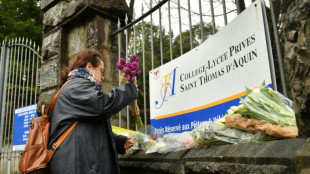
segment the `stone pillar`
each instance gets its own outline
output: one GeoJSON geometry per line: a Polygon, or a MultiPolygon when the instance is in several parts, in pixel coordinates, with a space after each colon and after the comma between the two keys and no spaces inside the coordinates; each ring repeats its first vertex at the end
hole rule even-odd
{"type": "MultiPolygon", "coordinates": [[[[113,37],[109,36],[117,30],[118,17],[122,22],[128,9],[128,7],[125,0],[115,0],[111,1],[105,0],[67,0],[63,1],[55,0],[41,0],[41,8],[44,12],[43,23],[43,42],[42,46],[43,58],[41,76],[41,91],[38,104],[38,113],[41,113],[40,109],[43,103],[48,104],[59,88],[59,79],[61,70],[66,67],[71,66],[72,63],[77,54],[84,50],[89,48],[97,50],[102,54],[106,70],[104,75],[105,79],[104,84],[102,88],[104,92],[110,92],[111,88],[118,86],[118,71],[116,68],[116,64],[118,60],[118,49],[117,36],[113,37]]],[[[122,48],[124,50],[124,36],[122,36],[123,43],[122,48]]],[[[113,122],[118,123],[118,118],[117,116],[113,122]]],[[[122,125],[126,125],[124,122],[122,125]]]]}
{"type": "Polygon", "coordinates": [[[296,114],[297,123],[300,135],[300,136],[305,137],[310,137],[310,17],[310,0],[282,0],[282,13],[284,36],[285,41],[284,46],[284,61],[285,67],[290,83],[292,95],[294,102],[294,107],[296,114]]]}

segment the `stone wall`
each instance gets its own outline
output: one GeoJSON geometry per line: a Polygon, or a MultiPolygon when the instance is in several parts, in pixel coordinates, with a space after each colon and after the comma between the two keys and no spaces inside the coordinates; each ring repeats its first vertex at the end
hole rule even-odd
{"type": "Polygon", "coordinates": [[[292,95],[294,102],[294,107],[298,126],[300,135],[304,137],[310,137],[310,69],[310,2],[309,0],[283,0],[281,10],[282,8],[282,14],[284,37],[284,58],[285,70],[287,74],[290,84],[292,95]]]}
{"type": "MultiPolygon", "coordinates": [[[[99,51],[103,56],[106,70],[104,75],[105,79],[104,87],[102,88],[104,92],[109,92],[114,87],[118,86],[118,71],[115,66],[118,60],[118,48],[117,37],[111,37],[110,34],[117,30],[118,17],[122,22],[128,9],[126,2],[123,0],[105,1],[95,0],[68,0],[64,1],[56,0],[41,0],[41,8],[44,12],[43,23],[43,31],[44,31],[42,48],[43,56],[42,69],[45,69],[41,73],[41,93],[38,104],[39,109],[43,103],[47,105],[59,88],[59,83],[60,71],[66,67],[71,65],[77,54],[86,49],[94,49],[99,51]]],[[[111,121],[118,124],[118,117],[111,121]]],[[[122,35],[121,37],[124,43],[124,36],[122,35]]],[[[122,125],[126,125],[125,121],[124,119],[122,125]]],[[[123,44],[121,49],[126,47],[123,44]]],[[[123,114],[125,119],[125,111],[123,114]]],[[[41,113],[38,108],[38,113],[41,113]]]]}

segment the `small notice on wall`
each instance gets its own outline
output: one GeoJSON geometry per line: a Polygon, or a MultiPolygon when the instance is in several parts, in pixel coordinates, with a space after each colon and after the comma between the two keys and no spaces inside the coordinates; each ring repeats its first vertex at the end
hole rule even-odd
{"type": "Polygon", "coordinates": [[[29,125],[32,118],[37,118],[37,112],[36,114],[37,104],[33,104],[35,105],[32,105],[16,109],[15,110],[14,124],[13,135],[13,151],[23,151],[27,141],[29,133],[29,125]]]}
{"type": "Polygon", "coordinates": [[[256,1],[239,15],[229,24],[222,29],[199,46],[176,59],[149,72],[150,90],[150,100],[151,124],[157,133],[177,133],[192,130],[204,121],[213,121],[225,115],[226,111],[233,105],[239,105],[239,98],[245,95],[245,87],[258,86],[264,81],[269,85],[272,86],[269,51],[267,41],[262,5],[261,1],[256,1]]]}

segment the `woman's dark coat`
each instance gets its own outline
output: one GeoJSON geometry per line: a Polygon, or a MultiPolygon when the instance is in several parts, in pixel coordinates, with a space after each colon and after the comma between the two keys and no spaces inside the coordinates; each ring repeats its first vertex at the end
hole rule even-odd
{"type": "Polygon", "coordinates": [[[111,94],[105,94],[96,88],[95,84],[84,78],[70,77],[68,83],[64,86],[59,95],[53,110],[50,116],[51,123],[49,149],[60,135],[75,121],[79,121],[76,126],[63,142],[54,154],[48,166],[48,172],[51,174],[66,174],[70,173],[75,174],[91,174],[95,173],[106,174],[120,173],[117,153],[124,153],[125,151],[123,147],[127,137],[113,135],[111,128],[110,117],[118,112],[132,101],[137,98],[137,90],[134,84],[128,83],[112,90],[111,94]]]}

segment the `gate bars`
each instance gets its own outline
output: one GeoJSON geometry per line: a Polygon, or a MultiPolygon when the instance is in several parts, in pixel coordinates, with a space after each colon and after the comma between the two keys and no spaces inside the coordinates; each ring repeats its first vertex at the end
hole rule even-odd
{"type": "MultiPolygon", "coordinates": [[[[245,9],[246,5],[244,0],[211,0],[207,1],[203,0],[160,0],[153,8],[153,0],[150,0],[148,5],[150,10],[145,13],[143,3],[141,7],[141,15],[138,19],[132,19],[132,22],[128,23],[127,15],[122,27],[121,27],[119,18],[118,23],[118,30],[110,35],[118,39],[118,51],[119,57],[124,56],[127,58],[131,54],[139,54],[141,62],[143,66],[142,76],[138,78],[138,82],[141,81],[139,87],[143,96],[143,102],[140,102],[142,112],[141,116],[145,125],[145,131],[147,128],[146,126],[149,121],[147,117],[148,103],[148,97],[146,92],[149,88],[148,83],[148,71],[169,61],[190,50],[184,50],[184,42],[190,43],[190,49],[193,49],[213,34],[215,34],[220,28],[224,26],[245,9]],[[169,43],[163,41],[163,35],[168,30],[169,43]],[[187,41],[182,41],[185,32],[190,33],[187,41]],[[169,50],[169,55],[163,56],[163,50],[169,50]],[[137,36],[137,26],[140,26],[140,36],[137,36]],[[125,45],[120,39],[125,36],[125,45]],[[126,46],[125,53],[123,53],[122,46],[126,46]],[[211,32],[205,29],[209,27],[211,32]],[[150,48],[148,53],[146,48],[150,48]],[[147,26],[151,29],[146,30],[147,26]],[[134,33],[129,33],[130,30],[134,33]]],[[[278,59],[282,86],[284,95],[287,96],[287,91],[281,51],[276,19],[272,0],[264,0],[269,2],[269,7],[271,12],[271,16],[272,26],[268,26],[273,29],[275,39],[270,39],[275,42],[277,55],[278,59]]],[[[130,118],[127,107],[127,129],[130,129],[130,118]]],[[[121,113],[119,113],[119,127],[122,123],[121,113]]],[[[135,18],[136,14],[134,10],[132,17],[135,18]]],[[[255,0],[251,0],[253,3],[255,0]]],[[[141,3],[137,1],[135,3],[141,3]]],[[[245,1],[248,3],[251,1],[245,1]]]]}
{"type": "Polygon", "coordinates": [[[15,109],[37,103],[37,98],[39,91],[38,69],[41,63],[40,49],[34,42],[27,38],[23,38],[19,37],[8,41],[3,41],[1,47],[1,55],[0,94],[1,99],[0,104],[1,108],[0,123],[0,173],[19,173],[18,167],[20,154],[22,152],[13,152],[12,147],[15,109]]]}

